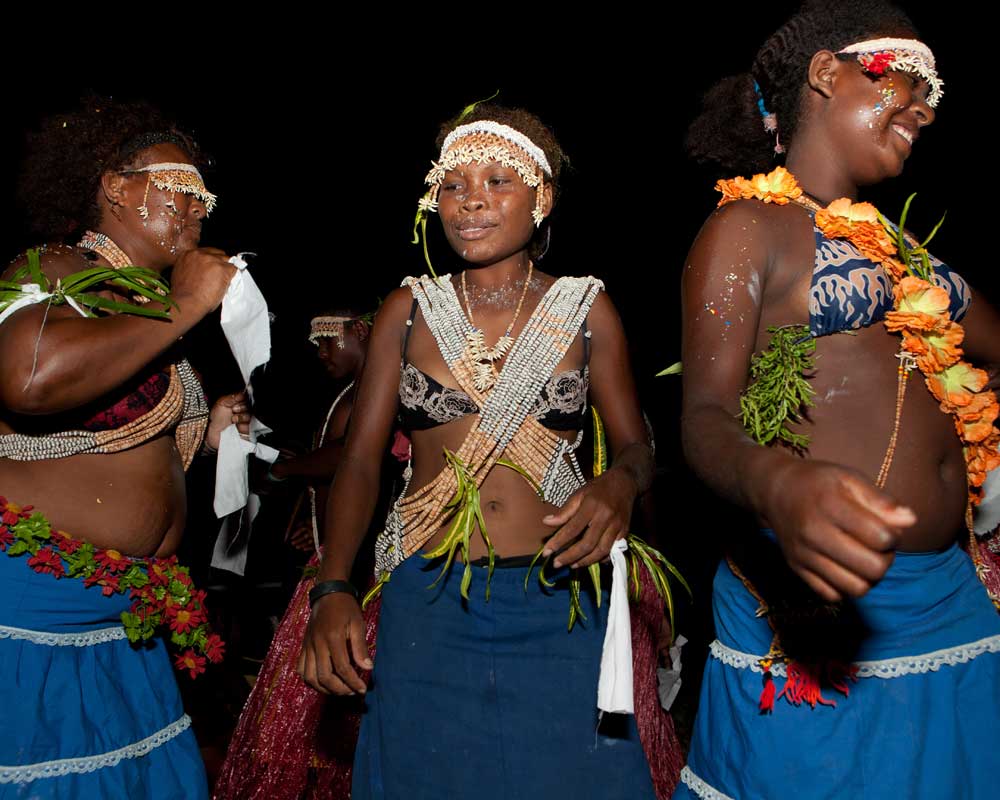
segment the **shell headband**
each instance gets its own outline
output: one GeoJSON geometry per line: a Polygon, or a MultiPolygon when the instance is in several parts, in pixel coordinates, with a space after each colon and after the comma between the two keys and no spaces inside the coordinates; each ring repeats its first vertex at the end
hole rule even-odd
{"type": "Polygon", "coordinates": [[[872,75],[881,76],[888,70],[895,70],[913,73],[924,79],[930,88],[927,104],[935,109],[943,95],[943,83],[936,70],[934,55],[927,45],[916,39],[894,38],[879,38],[850,45],[840,50],[837,54],[855,55],[864,70],[872,75]]]}
{"type": "MultiPolygon", "coordinates": [[[[216,204],[217,196],[209,192],[198,169],[192,164],[164,162],[124,171],[128,173],[147,173],[148,177],[142,205],[137,208],[141,217],[145,219],[149,216],[147,201],[150,184],[161,190],[173,193],[179,192],[195,196],[205,205],[206,215],[211,213],[216,204]]],[[[167,205],[175,210],[173,196],[167,205]]]]}
{"type": "Polygon", "coordinates": [[[360,321],[365,327],[365,335],[360,336],[363,341],[366,337],[369,325],[368,314],[361,317],[333,316],[321,316],[313,318],[310,323],[310,333],[307,339],[314,345],[319,346],[318,339],[331,337],[336,339],[339,349],[345,349],[345,326],[360,321]]]}
{"type": "Polygon", "coordinates": [[[536,189],[536,203],[531,215],[537,228],[544,218],[543,207],[544,175],[552,177],[552,169],[543,151],[529,137],[509,126],[490,120],[482,120],[458,126],[449,133],[444,142],[437,162],[432,162],[432,167],[424,181],[431,187],[418,203],[418,221],[422,212],[436,212],[438,207],[438,194],[446,172],[461,164],[497,162],[516,171],[526,185],[536,189]]]}

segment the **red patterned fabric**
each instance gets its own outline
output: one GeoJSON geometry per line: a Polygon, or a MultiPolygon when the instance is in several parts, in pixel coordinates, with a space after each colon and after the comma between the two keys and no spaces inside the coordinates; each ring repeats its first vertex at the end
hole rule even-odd
{"type": "MultiPolygon", "coordinates": [[[[350,800],[353,757],[363,708],[363,698],[345,698],[323,695],[307,687],[295,670],[309,617],[308,592],[315,580],[308,577],[299,583],[238,723],[213,795],[214,800],[350,800]]],[[[631,608],[636,721],[658,800],[669,800],[678,780],[683,758],[670,715],[660,707],[657,682],[657,640],[664,607],[647,576],[643,573],[641,600],[631,608]]],[[[374,659],[379,603],[377,597],[364,612],[369,651],[374,659]]],[[[315,556],[310,565],[319,563],[315,556]]]]}
{"type": "Polygon", "coordinates": [[[671,716],[660,704],[656,671],[658,664],[658,637],[665,608],[647,572],[641,569],[641,592],[639,602],[630,605],[632,630],[634,707],[636,722],[658,800],[669,800],[678,782],[684,759],[671,716]]]}
{"type": "MultiPolygon", "coordinates": [[[[350,797],[351,772],[364,698],[328,696],[307,687],[295,670],[310,615],[308,594],[315,580],[310,576],[300,582],[279,627],[233,736],[213,796],[217,800],[345,800],[350,797]]],[[[365,611],[366,631],[370,652],[374,658],[379,601],[377,597],[365,611]]],[[[318,565],[318,556],[309,561],[312,568],[318,565]]]]}
{"type": "MultiPolygon", "coordinates": [[[[991,597],[1000,597],[1000,526],[985,536],[978,539],[980,556],[986,569],[980,578],[991,597]]],[[[964,549],[968,552],[968,544],[963,542],[964,549]]]]}
{"type": "Polygon", "coordinates": [[[86,430],[94,432],[118,429],[146,414],[156,407],[166,394],[170,381],[169,369],[155,373],[147,378],[131,391],[111,406],[95,414],[84,422],[81,427],[86,430]]]}

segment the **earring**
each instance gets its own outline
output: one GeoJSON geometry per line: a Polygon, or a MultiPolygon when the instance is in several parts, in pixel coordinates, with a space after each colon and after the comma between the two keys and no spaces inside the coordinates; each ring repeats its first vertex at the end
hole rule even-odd
{"type": "Polygon", "coordinates": [[[144,219],[148,219],[149,213],[147,206],[148,193],[152,175],[150,174],[147,178],[147,182],[144,193],[143,202],[137,209],[140,216],[144,219]]]}

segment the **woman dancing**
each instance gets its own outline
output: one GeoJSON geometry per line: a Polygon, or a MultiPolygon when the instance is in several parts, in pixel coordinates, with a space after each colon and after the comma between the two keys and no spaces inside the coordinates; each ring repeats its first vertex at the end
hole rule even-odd
{"type": "MultiPolygon", "coordinates": [[[[307,682],[324,692],[365,695],[366,705],[354,767],[353,797],[569,796],[654,797],[653,781],[632,717],[608,718],[599,730],[595,701],[608,607],[584,592],[578,601],[585,618],[566,631],[569,571],[601,561],[626,532],[634,500],[651,482],[652,458],[632,379],[621,322],[596,278],[554,278],[537,269],[564,157],[550,130],[528,112],[480,103],[467,117],[444,126],[418,218],[439,211],[446,239],[467,268],[459,275],[411,279],[388,297],[376,320],[347,443],[330,495],[324,549],[300,668],[307,682]],[[412,476],[389,517],[375,554],[382,598],[372,687],[361,673],[372,668],[357,593],[347,581],[378,490],[378,465],[398,410],[412,439],[412,476]],[[585,484],[573,453],[586,412],[588,394],[605,419],[615,466],[585,484]],[[542,548],[553,557],[546,576],[552,590],[526,575],[534,554],[542,548]]],[[[664,741],[673,738],[661,713],[654,726],[664,741]]],[[[669,773],[656,787],[673,786],[669,773]]]]}
{"type": "Polygon", "coordinates": [[[978,545],[963,526],[987,470],[997,464],[996,400],[986,386],[986,375],[960,359],[1000,363],[1000,318],[962,279],[857,200],[858,190],[900,174],[923,128],[934,121],[942,89],[932,54],[902,11],[873,0],[835,4],[808,2],[763,45],[747,74],[727,79],[710,92],[688,138],[692,154],[754,179],[720,180],[721,208],[708,219],[690,251],[684,270],[684,444],[690,464],[715,491],[756,514],[762,531],[747,531],[715,575],[715,631],[687,766],[675,797],[728,798],[803,797],[993,797],[999,760],[992,735],[1000,709],[1000,619],[977,575],[978,545]],[[774,157],[783,153],[787,169],[774,169],[774,157]],[[972,558],[957,547],[962,537],[972,558]]]}
{"type": "MultiPolygon", "coordinates": [[[[336,474],[354,406],[354,389],[361,374],[367,354],[371,315],[349,310],[331,310],[311,320],[309,341],[317,346],[318,357],[332,378],[348,380],[331,404],[314,439],[313,451],[276,462],[271,469],[271,480],[306,479],[308,520],[291,534],[291,543],[311,556],[282,619],[232,737],[226,759],[212,793],[215,800],[300,800],[350,797],[351,768],[359,721],[359,705],[354,699],[323,696],[304,684],[296,670],[310,613],[308,598],[319,562],[319,539],[322,530],[330,479],[336,474]]],[[[355,567],[355,575],[371,575],[371,558],[355,567]]],[[[297,503],[292,524],[305,515],[297,503]]]]}
{"type": "MultiPolygon", "coordinates": [[[[184,471],[200,447],[207,426],[207,444],[214,448],[223,427],[250,420],[241,394],[222,398],[210,413],[196,375],[175,347],[181,337],[220,303],[235,269],[219,249],[198,249],[202,223],[216,200],[201,180],[195,143],[162,115],[147,107],[94,99],[80,111],[48,120],[33,140],[21,187],[36,230],[53,240],[72,242],[42,247],[37,267],[52,285],[88,270],[141,266],[158,273],[172,267],[171,307],[167,321],[118,312],[87,318],[70,304],[30,303],[10,314],[0,327],[0,570],[0,727],[0,797],[206,798],[205,772],[163,641],[152,636],[155,623],[168,624],[176,641],[184,643],[176,665],[194,675],[222,655],[222,642],[207,630],[203,596],[173,557],[186,520],[184,471]]],[[[132,302],[129,291],[105,282],[76,306],[132,302]]],[[[26,284],[38,281],[17,271],[37,258],[34,252],[15,261],[2,277],[26,284]]]]}

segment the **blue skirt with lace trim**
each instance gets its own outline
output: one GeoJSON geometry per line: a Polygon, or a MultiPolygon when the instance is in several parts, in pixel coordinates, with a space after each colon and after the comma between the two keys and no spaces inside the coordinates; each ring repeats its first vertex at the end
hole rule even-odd
{"type": "Polygon", "coordinates": [[[17,798],[129,800],[198,800],[209,797],[204,768],[188,717],[184,712],[170,659],[160,638],[135,648],[126,638],[119,615],[131,605],[127,595],[103,596],[100,587],[84,588],[82,580],[38,574],[27,565],[27,557],[0,555],[0,800],[17,798]]]}
{"type": "MultiPolygon", "coordinates": [[[[996,798],[1000,761],[995,732],[1000,724],[1000,618],[975,574],[970,558],[955,545],[940,553],[898,554],[886,575],[867,595],[850,604],[848,616],[858,628],[853,661],[856,681],[849,681],[847,697],[825,684],[821,696],[837,705],[792,705],[779,695],[770,715],[757,710],[764,679],[758,660],[769,651],[772,634],[766,619],[756,616],[758,603],[723,561],[716,574],[713,597],[717,639],[711,646],[691,748],[674,800],[744,800],[793,796],[798,800],[825,798],[935,800],[942,798],[996,798]]],[[[788,675],[784,665],[773,671],[778,695],[788,675]]]]}

